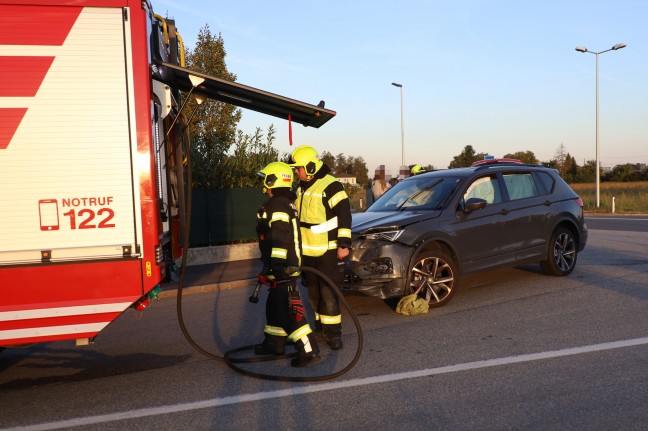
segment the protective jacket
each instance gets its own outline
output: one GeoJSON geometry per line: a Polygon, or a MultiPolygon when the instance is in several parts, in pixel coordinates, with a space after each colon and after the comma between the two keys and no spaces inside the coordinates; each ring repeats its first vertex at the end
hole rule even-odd
{"type": "Polygon", "coordinates": [[[265,274],[274,279],[278,282],[275,287],[270,288],[266,304],[266,324],[264,328],[265,338],[260,348],[259,352],[282,354],[285,347],[286,337],[297,344],[301,354],[310,354],[312,347],[308,336],[312,331],[303,311],[300,316],[293,313],[290,305],[296,295],[296,279],[299,274],[298,268],[301,264],[301,257],[299,243],[300,237],[297,211],[293,201],[297,196],[287,188],[273,189],[273,196],[265,202],[257,213],[259,244],[265,274]],[[286,267],[296,267],[296,271],[286,272],[286,267]]]}
{"type": "MultiPolygon", "coordinates": [[[[330,174],[330,168],[324,164],[314,175],[310,181],[301,181],[296,203],[299,211],[304,265],[317,269],[334,280],[338,262],[337,257],[337,247],[351,247],[351,219],[350,202],[342,184],[330,174]]],[[[331,347],[337,349],[341,348],[341,312],[337,296],[323,280],[310,272],[304,274],[308,290],[310,303],[315,312],[316,328],[321,329],[331,347]]]]}
{"type": "Polygon", "coordinates": [[[284,271],[284,267],[301,267],[300,234],[297,209],[293,203],[296,196],[293,192],[286,188],[284,189],[274,189],[274,196],[264,203],[257,213],[257,230],[262,261],[268,273],[278,279],[285,279],[287,275],[284,271]]]}
{"type": "Polygon", "coordinates": [[[311,180],[306,182],[302,181],[298,190],[296,203],[299,214],[302,239],[302,251],[305,256],[321,256],[328,250],[351,246],[351,221],[350,202],[343,186],[334,176],[330,175],[330,168],[324,164],[315,174],[311,180]]]}

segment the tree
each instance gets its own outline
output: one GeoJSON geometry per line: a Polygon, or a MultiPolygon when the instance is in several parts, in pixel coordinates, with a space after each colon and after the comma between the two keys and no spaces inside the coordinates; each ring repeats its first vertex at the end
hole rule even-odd
{"type": "Polygon", "coordinates": [[[583,166],[578,170],[577,176],[575,182],[584,183],[591,183],[595,182],[596,170],[596,160],[590,160],[585,162],[583,166]]]}
{"type": "MultiPolygon", "coordinates": [[[[278,159],[278,151],[272,147],[275,137],[274,125],[270,125],[264,140],[261,129],[257,128],[254,134],[248,136],[236,127],[242,116],[241,110],[231,104],[207,99],[197,110],[189,126],[189,130],[192,142],[192,165],[193,187],[205,188],[259,187],[257,172],[267,164],[278,159]]],[[[198,40],[194,50],[186,55],[188,68],[231,82],[236,81],[236,75],[228,71],[225,61],[226,53],[222,36],[213,36],[207,24],[199,31],[198,40]]],[[[193,98],[188,101],[187,112],[193,112],[197,105],[193,98]]]]}
{"type": "Polygon", "coordinates": [[[556,169],[558,169],[558,165],[556,161],[557,160],[551,159],[553,160],[545,161],[541,162],[540,164],[545,167],[556,169]]]}
{"type": "Polygon", "coordinates": [[[331,166],[331,170],[332,169],[334,173],[343,173],[341,172],[349,173],[350,169],[347,158],[343,153],[341,153],[336,156],[334,166],[331,166]]]}
{"type": "Polygon", "coordinates": [[[319,156],[320,160],[329,167],[334,174],[346,173],[355,176],[357,184],[366,184],[369,182],[367,165],[362,157],[346,156],[342,153],[341,153],[334,157],[329,151],[323,151],[319,156]]]}
{"type": "Polygon", "coordinates": [[[474,162],[485,158],[485,153],[481,153],[477,154],[474,149],[470,144],[464,147],[463,152],[459,155],[454,157],[452,162],[449,164],[448,168],[454,168],[465,167],[469,166],[474,162]]]}
{"type": "Polygon", "coordinates": [[[563,166],[563,179],[569,183],[576,182],[578,175],[578,170],[579,168],[574,157],[573,157],[568,153],[565,159],[563,166]]]}
{"type": "Polygon", "coordinates": [[[325,164],[331,168],[331,170],[335,171],[335,156],[333,156],[330,152],[326,151],[325,151],[320,154],[320,160],[325,164]]]}
{"type": "Polygon", "coordinates": [[[643,181],[648,181],[648,166],[645,164],[641,164],[639,165],[640,171],[640,180],[643,181]]]}
{"type": "Polygon", "coordinates": [[[559,169],[563,166],[566,157],[568,153],[567,152],[566,147],[562,142],[559,147],[556,149],[556,153],[555,154],[554,159],[559,167],[559,169]]]}
{"type": "Polygon", "coordinates": [[[619,182],[624,182],[641,181],[641,174],[639,170],[635,165],[628,163],[621,165],[616,165],[609,174],[606,174],[606,180],[610,181],[619,182]]]}
{"type": "MultiPolygon", "coordinates": [[[[205,188],[259,187],[257,172],[270,162],[280,159],[290,162],[290,155],[285,154],[280,157],[277,150],[272,147],[275,137],[275,130],[273,124],[269,128],[265,140],[259,127],[251,137],[236,128],[242,116],[241,110],[230,104],[206,99],[198,108],[195,100],[191,97],[187,102],[186,112],[193,113],[189,125],[189,132],[192,143],[191,152],[193,187],[205,188]]],[[[199,32],[196,45],[193,51],[186,51],[187,64],[188,68],[222,79],[234,82],[237,76],[228,71],[225,61],[226,53],[222,35],[214,36],[206,24],[199,32]]],[[[358,181],[368,182],[367,169],[363,159],[350,157],[340,154],[336,157],[325,151],[321,158],[335,172],[345,172],[356,176],[358,181]]]]}
{"type": "Polygon", "coordinates": [[[360,157],[352,157],[351,170],[350,174],[356,175],[356,182],[361,185],[369,183],[368,170],[366,163],[361,155],[360,157]]]}
{"type": "MultiPolygon", "coordinates": [[[[196,103],[193,97],[187,103],[186,112],[196,112],[189,125],[189,132],[192,143],[191,155],[192,159],[192,173],[194,181],[194,186],[212,188],[221,182],[222,165],[230,148],[234,145],[237,135],[237,125],[241,118],[241,111],[233,105],[213,100],[206,100],[196,111],[196,103]]],[[[194,50],[186,55],[188,68],[211,76],[230,81],[236,81],[236,76],[228,71],[225,61],[226,53],[223,40],[220,34],[216,37],[211,32],[207,24],[199,32],[194,50]]]]}
{"type": "Polygon", "coordinates": [[[221,188],[249,188],[260,187],[261,182],[258,173],[264,167],[270,163],[279,160],[279,153],[272,145],[275,139],[275,127],[271,125],[266,136],[264,142],[261,129],[257,128],[255,132],[252,136],[245,134],[239,130],[233,154],[227,156],[222,164],[220,179],[214,187],[221,188]]]}
{"type": "Polygon", "coordinates": [[[566,178],[567,173],[567,169],[572,167],[571,165],[570,154],[567,152],[566,147],[562,142],[558,148],[557,148],[554,159],[555,163],[555,167],[560,173],[561,177],[566,178]]]}
{"type": "Polygon", "coordinates": [[[503,156],[504,158],[508,158],[517,159],[527,164],[539,164],[538,160],[535,155],[532,151],[519,151],[514,153],[510,153],[503,156]]]}

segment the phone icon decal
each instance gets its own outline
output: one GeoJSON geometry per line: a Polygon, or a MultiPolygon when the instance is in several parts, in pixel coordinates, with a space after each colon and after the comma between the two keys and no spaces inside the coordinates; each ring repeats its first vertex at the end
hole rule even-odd
{"type": "Polygon", "coordinates": [[[58,230],[59,226],[58,203],[56,199],[40,199],[39,202],[39,211],[40,227],[41,231],[45,231],[58,230]]]}

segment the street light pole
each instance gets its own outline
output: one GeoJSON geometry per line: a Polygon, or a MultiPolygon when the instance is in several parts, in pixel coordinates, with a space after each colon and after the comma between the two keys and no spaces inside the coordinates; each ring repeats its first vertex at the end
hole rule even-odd
{"type": "Polygon", "coordinates": [[[598,55],[609,51],[621,49],[627,46],[625,43],[618,43],[611,48],[603,51],[597,52],[590,51],[586,48],[582,46],[575,47],[575,50],[583,53],[591,53],[595,55],[596,59],[596,208],[600,208],[600,157],[599,134],[599,60],[598,55]]]}
{"type": "Polygon", "coordinates": [[[405,166],[404,157],[404,126],[403,105],[403,86],[400,84],[396,83],[392,83],[392,85],[398,87],[400,90],[400,99],[401,121],[401,141],[402,147],[401,162],[401,166],[405,166]]]}

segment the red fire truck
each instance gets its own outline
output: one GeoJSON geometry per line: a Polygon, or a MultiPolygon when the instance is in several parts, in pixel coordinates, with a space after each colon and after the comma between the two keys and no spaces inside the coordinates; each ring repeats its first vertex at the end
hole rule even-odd
{"type": "Polygon", "coordinates": [[[173,21],[155,15],[149,0],[10,0],[0,5],[0,68],[2,75],[0,89],[0,347],[75,338],[78,345],[86,344],[130,306],[141,307],[154,295],[167,274],[169,264],[181,258],[181,235],[188,209],[184,208],[185,174],[182,166],[188,147],[184,101],[194,97],[198,103],[210,98],[317,128],[333,117],[336,112],[184,68],[184,46],[173,21]]]}

